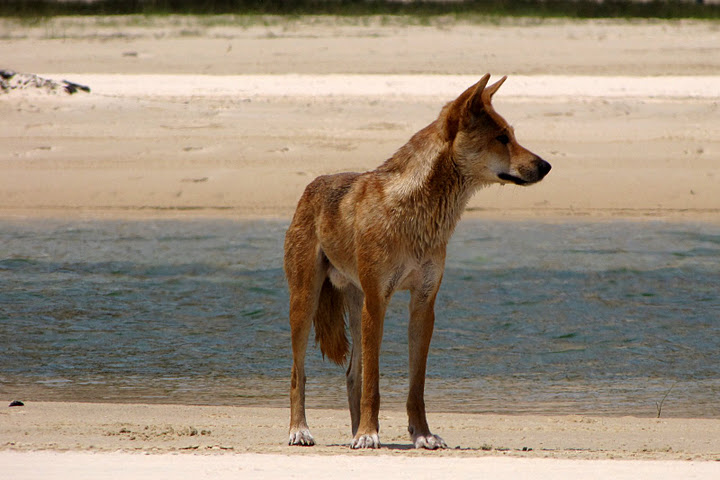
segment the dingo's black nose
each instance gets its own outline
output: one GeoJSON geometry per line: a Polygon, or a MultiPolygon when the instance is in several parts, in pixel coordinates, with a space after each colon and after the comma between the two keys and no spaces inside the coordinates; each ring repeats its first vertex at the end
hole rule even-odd
{"type": "Polygon", "coordinates": [[[544,178],[551,169],[551,165],[547,162],[539,158],[538,157],[537,166],[539,177],[540,179],[544,178]]]}

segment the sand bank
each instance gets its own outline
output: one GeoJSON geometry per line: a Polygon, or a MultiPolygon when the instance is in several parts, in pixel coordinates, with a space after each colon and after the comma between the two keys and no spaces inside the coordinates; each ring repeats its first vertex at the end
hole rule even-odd
{"type": "MultiPolygon", "coordinates": [[[[0,154],[0,211],[1,215],[119,216],[218,215],[236,218],[265,216],[290,217],[305,185],[318,175],[346,171],[364,171],[377,167],[415,132],[435,119],[441,106],[475,81],[475,76],[288,75],[266,76],[122,75],[68,74],[66,79],[92,87],[92,93],[63,96],[18,92],[5,96],[0,103],[3,150],[0,154]]],[[[528,188],[494,186],[480,191],[469,203],[470,215],[516,218],[541,217],[641,218],[716,221],[720,216],[720,196],[716,195],[720,167],[714,159],[720,149],[717,96],[719,77],[666,77],[660,78],[511,76],[496,97],[495,106],[515,127],[520,142],[552,163],[553,171],[541,184],[528,188]]]]}
{"type": "Polygon", "coordinates": [[[303,73],[308,74],[348,73],[359,74],[481,74],[487,72],[516,75],[580,75],[601,76],[716,75],[720,69],[720,59],[714,46],[720,44],[720,32],[713,21],[603,20],[580,20],[523,18],[513,19],[489,18],[484,22],[466,22],[448,17],[426,18],[428,25],[417,25],[418,19],[403,17],[298,17],[294,18],[245,16],[115,16],[111,17],[62,17],[31,23],[0,18],[0,57],[5,67],[24,72],[45,72],[198,74],[227,75],[303,73]]]}
{"type": "Polygon", "coordinates": [[[374,169],[421,128],[435,119],[440,108],[486,72],[510,77],[495,99],[497,110],[515,126],[519,142],[552,163],[554,171],[540,184],[531,188],[493,187],[480,191],[469,204],[470,215],[509,218],[639,218],[712,221],[720,219],[719,167],[720,127],[717,121],[720,61],[711,45],[717,45],[720,33],[713,22],[513,20],[476,24],[438,17],[425,27],[403,18],[340,19],[332,17],[275,18],[259,17],[135,17],[58,18],[31,25],[7,19],[0,21],[2,67],[26,73],[59,72],[58,77],[90,86],[93,93],[69,96],[5,95],[0,98],[0,216],[163,216],[290,217],[305,185],[319,174],[374,169]]]}

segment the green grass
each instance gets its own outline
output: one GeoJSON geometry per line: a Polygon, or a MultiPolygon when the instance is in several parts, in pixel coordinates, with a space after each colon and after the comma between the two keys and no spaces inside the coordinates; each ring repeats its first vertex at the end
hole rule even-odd
{"type": "Polygon", "coordinates": [[[465,19],[491,16],[589,18],[649,18],[672,19],[686,18],[705,19],[720,19],[720,4],[699,4],[691,0],[652,0],[645,2],[625,0],[468,0],[461,2],[426,1],[409,3],[387,0],[98,0],[88,3],[84,1],[72,0],[61,2],[54,0],[0,0],[0,16],[32,18],[66,15],[191,14],[312,15],[362,16],[373,15],[407,15],[419,17],[450,15],[465,19]]]}

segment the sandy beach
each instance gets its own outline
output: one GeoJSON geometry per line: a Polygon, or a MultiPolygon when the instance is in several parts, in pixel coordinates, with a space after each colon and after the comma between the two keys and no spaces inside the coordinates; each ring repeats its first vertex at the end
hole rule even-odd
{"type": "Polygon", "coordinates": [[[450,448],[436,452],[411,450],[407,437],[405,412],[381,411],[384,445],[378,452],[352,452],[348,446],[349,420],[346,411],[309,409],[309,418],[319,444],[311,448],[287,447],[287,410],[270,408],[58,403],[29,403],[23,407],[4,408],[0,413],[0,460],[13,479],[54,478],[148,478],[162,470],[164,478],[192,478],[211,474],[224,479],[243,471],[255,478],[294,478],[309,475],[326,479],[340,471],[356,479],[369,470],[382,469],[399,478],[422,478],[450,471],[466,479],[481,473],[513,478],[709,478],[720,473],[720,452],[717,441],[720,435],[720,419],[665,419],[622,417],[550,416],[514,416],[429,413],[429,421],[442,433],[450,448]],[[138,454],[154,454],[152,459],[138,454]]]}
{"type": "MultiPolygon", "coordinates": [[[[289,218],[305,185],[319,174],[372,169],[386,159],[415,132],[435,119],[441,107],[486,72],[510,77],[493,101],[497,110],[514,125],[520,142],[552,163],[552,174],[532,188],[492,187],[479,191],[468,207],[469,217],[518,219],[662,219],[711,223],[720,221],[720,121],[720,28],[713,22],[510,20],[484,24],[464,24],[441,18],[426,26],[379,19],[267,18],[244,23],[230,17],[196,18],[60,18],[31,25],[0,19],[0,68],[88,85],[92,92],[69,95],[23,90],[0,95],[0,217],[104,218],[181,217],[289,218]]],[[[720,476],[720,420],[553,416],[515,416],[430,413],[429,420],[451,449],[433,453],[409,450],[404,411],[381,411],[383,449],[377,452],[350,452],[347,412],[309,408],[309,420],[319,445],[311,449],[286,447],[288,411],[268,408],[32,402],[23,407],[0,407],[0,464],[16,478],[148,478],[158,470],[163,478],[228,477],[244,473],[253,478],[281,478],[291,469],[299,475],[326,478],[336,472],[359,477],[365,468],[397,473],[397,479],[452,472],[464,478],[482,472],[512,478],[702,478],[720,476]],[[150,459],[136,453],[158,454],[150,459]]]]}

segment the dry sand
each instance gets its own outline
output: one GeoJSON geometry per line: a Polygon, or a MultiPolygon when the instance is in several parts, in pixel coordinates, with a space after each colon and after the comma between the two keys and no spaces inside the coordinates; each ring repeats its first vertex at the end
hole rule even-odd
{"type": "MultiPolygon", "coordinates": [[[[550,161],[555,169],[535,188],[493,187],[480,191],[470,203],[470,215],[518,218],[656,218],[714,222],[719,220],[720,87],[720,26],[710,22],[586,22],[517,20],[475,26],[441,19],[426,27],[395,20],[256,19],[241,28],[229,17],[211,19],[122,17],[99,19],[59,19],[34,26],[0,19],[0,67],[31,73],[50,72],[93,88],[93,93],[69,96],[22,92],[0,96],[0,216],[166,216],[289,217],[304,186],[317,174],[375,168],[419,129],[434,119],[442,105],[487,71],[511,76],[494,101],[498,110],[514,125],[521,143],[550,161]]],[[[213,474],[220,479],[255,469],[253,477],[287,477],[290,470],[322,479],[338,471],[347,476],[359,476],[365,468],[416,477],[449,472],[465,477],[484,472],[514,478],[710,478],[720,476],[720,455],[720,423],[716,420],[507,416],[431,413],[430,422],[454,449],[435,453],[408,451],[404,412],[382,411],[384,448],[377,452],[349,452],[347,413],[311,409],[308,415],[319,445],[311,450],[285,447],[287,411],[257,408],[32,403],[0,411],[0,464],[16,478],[156,478],[193,478],[213,474]],[[232,452],[222,458],[158,456],[151,461],[114,452],[232,452]],[[602,463],[615,458],[653,461],[602,463]],[[58,454],[72,449],[97,453],[58,454]]]]}
{"type": "Polygon", "coordinates": [[[78,452],[61,453],[53,452],[34,452],[30,453],[0,453],[5,473],[9,471],[13,480],[33,480],[46,478],[79,480],[114,479],[150,480],[186,478],[190,479],[207,478],[218,480],[243,478],[258,479],[300,479],[333,480],[339,477],[346,479],[359,479],[374,475],[401,480],[410,480],[448,477],[473,479],[492,478],[520,480],[539,479],[567,480],[581,478],[585,480],[618,480],[709,479],[716,478],[720,472],[719,464],[707,462],[586,460],[524,459],[492,457],[459,458],[449,459],[435,456],[415,457],[390,457],[381,455],[291,456],[268,454],[241,454],[209,457],[201,455],[130,455],[119,453],[102,454],[78,452]]]}

